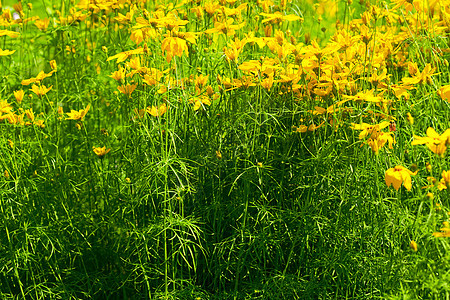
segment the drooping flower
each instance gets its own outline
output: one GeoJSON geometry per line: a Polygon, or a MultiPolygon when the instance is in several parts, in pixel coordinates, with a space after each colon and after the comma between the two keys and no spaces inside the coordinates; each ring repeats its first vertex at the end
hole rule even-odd
{"type": "Polygon", "coordinates": [[[417,243],[413,240],[411,240],[410,245],[411,249],[415,252],[419,251],[418,250],[418,246],[417,243]]]}
{"type": "Polygon", "coordinates": [[[115,62],[119,63],[124,61],[130,57],[132,55],[142,54],[144,53],[144,49],[141,47],[136,49],[122,52],[110,57],[108,57],[107,61],[114,60],[112,59],[117,59],[117,61],[115,62]]]}
{"type": "Polygon", "coordinates": [[[402,79],[403,84],[407,85],[411,85],[420,84],[430,83],[432,80],[431,76],[436,75],[438,73],[434,73],[435,69],[431,67],[431,64],[427,64],[420,74],[418,71],[413,77],[406,77],[402,79]]]}
{"type": "Polygon", "coordinates": [[[380,122],[382,123],[371,125],[372,124],[363,123],[359,124],[353,123],[351,123],[351,129],[358,130],[362,130],[360,134],[359,135],[359,139],[363,139],[365,137],[370,134],[371,135],[375,132],[379,132],[380,130],[385,128],[389,126],[390,123],[386,121],[380,122]]]}
{"type": "Polygon", "coordinates": [[[52,86],[48,87],[48,88],[44,85],[39,85],[33,84],[32,89],[33,92],[39,97],[41,97],[49,92],[52,88],[52,86]]]}
{"type": "Polygon", "coordinates": [[[450,143],[450,129],[448,129],[440,136],[433,128],[429,127],[427,130],[427,137],[422,137],[414,135],[415,140],[411,142],[411,145],[415,145],[426,144],[431,151],[436,154],[443,155],[447,148],[450,143]]]}
{"type": "Polygon", "coordinates": [[[22,80],[21,84],[24,85],[28,85],[32,83],[39,83],[44,79],[48,77],[52,76],[52,75],[55,71],[55,69],[48,73],[47,73],[40,71],[38,75],[34,78],[26,79],[27,80],[22,80]]]}
{"type": "Polygon", "coordinates": [[[50,23],[50,19],[46,18],[44,19],[39,19],[34,22],[36,23],[34,23],[37,28],[42,31],[46,31],[50,23]]]}
{"type": "Polygon", "coordinates": [[[413,125],[414,123],[414,118],[411,114],[411,113],[408,112],[407,115],[407,119],[410,125],[413,125]]]}
{"type": "Polygon", "coordinates": [[[106,149],[105,145],[104,147],[93,147],[93,150],[96,155],[101,159],[103,159],[105,155],[109,152],[110,152],[111,149],[106,149]]]}
{"type": "Polygon", "coordinates": [[[438,232],[434,232],[433,235],[435,237],[450,237],[450,226],[449,222],[445,221],[444,223],[443,221],[443,227],[439,229],[442,231],[438,232]]]}
{"type": "Polygon", "coordinates": [[[12,38],[18,37],[19,36],[19,32],[7,30],[2,29],[1,31],[0,29],[0,36],[8,36],[12,38]]]}
{"type": "Polygon", "coordinates": [[[371,147],[372,151],[378,154],[379,151],[388,141],[389,149],[393,149],[393,145],[395,142],[392,131],[388,133],[384,132],[378,132],[374,138],[372,133],[372,137],[368,139],[367,144],[371,147]]]}
{"type": "Polygon", "coordinates": [[[235,34],[235,31],[240,29],[245,26],[245,22],[239,24],[233,25],[234,20],[233,18],[229,18],[224,22],[215,22],[214,28],[209,29],[203,32],[208,34],[215,33],[224,34],[228,36],[231,36],[235,34]]]}
{"type": "Polygon", "coordinates": [[[437,92],[439,96],[440,96],[442,100],[446,100],[446,101],[450,102],[450,85],[444,85],[446,86],[442,86],[437,92]]]}
{"type": "Polygon", "coordinates": [[[157,107],[153,106],[151,107],[147,107],[146,111],[151,115],[155,117],[159,117],[166,113],[168,108],[165,103],[163,103],[157,107]]]}
{"type": "Polygon", "coordinates": [[[55,60],[51,60],[49,63],[52,70],[57,71],[57,64],[55,60]]]}
{"type": "Polygon", "coordinates": [[[18,103],[21,103],[23,99],[24,95],[24,91],[22,90],[18,90],[13,92],[16,99],[18,103]]]}
{"type": "Polygon", "coordinates": [[[90,104],[88,104],[85,109],[82,109],[78,111],[72,109],[70,113],[67,113],[68,117],[67,116],[66,120],[78,120],[83,121],[83,120],[85,116],[89,110],[90,108],[90,104]]]}
{"type": "Polygon", "coordinates": [[[128,85],[119,86],[118,89],[120,92],[128,96],[129,97],[131,97],[132,92],[136,89],[137,85],[138,84],[126,84],[128,85]]]}
{"type": "Polygon", "coordinates": [[[119,82],[121,82],[125,77],[125,69],[121,67],[120,66],[119,70],[113,72],[109,77],[113,78],[114,79],[119,82]]]}
{"type": "Polygon", "coordinates": [[[13,51],[9,50],[4,50],[0,49],[0,56],[5,56],[13,54],[16,50],[11,50],[13,51]]]}
{"type": "Polygon", "coordinates": [[[385,173],[385,182],[388,187],[392,185],[396,191],[397,190],[401,187],[402,183],[409,192],[412,188],[411,174],[412,175],[416,175],[418,171],[412,172],[409,170],[403,167],[404,166],[397,165],[396,167],[388,169],[385,173]]]}
{"type": "Polygon", "coordinates": [[[167,37],[163,40],[162,45],[162,49],[163,53],[166,52],[166,59],[169,64],[173,57],[174,56],[176,56],[181,57],[184,51],[187,55],[189,52],[188,47],[186,42],[187,41],[178,37],[167,37]]]}
{"type": "Polygon", "coordinates": [[[298,20],[302,21],[302,18],[298,16],[292,14],[288,15],[284,15],[280,12],[276,12],[272,14],[266,13],[260,13],[261,16],[265,17],[264,21],[263,19],[262,22],[263,24],[269,22],[272,24],[276,24],[281,23],[284,21],[298,21],[298,20]]]}
{"type": "Polygon", "coordinates": [[[438,184],[438,189],[441,190],[445,189],[450,188],[450,170],[446,171],[447,170],[443,170],[441,174],[442,177],[439,183],[438,184]]]}

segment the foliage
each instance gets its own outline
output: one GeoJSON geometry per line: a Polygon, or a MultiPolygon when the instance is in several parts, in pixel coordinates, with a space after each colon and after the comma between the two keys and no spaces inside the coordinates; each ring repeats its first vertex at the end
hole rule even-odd
{"type": "Polygon", "coordinates": [[[7,3],[0,12],[0,128],[0,164],[3,175],[0,181],[0,291],[2,299],[148,299],[254,299],[403,298],[424,299],[449,297],[450,173],[448,154],[450,142],[449,0],[420,1],[360,2],[262,0],[106,1],[62,1],[7,3]]]}

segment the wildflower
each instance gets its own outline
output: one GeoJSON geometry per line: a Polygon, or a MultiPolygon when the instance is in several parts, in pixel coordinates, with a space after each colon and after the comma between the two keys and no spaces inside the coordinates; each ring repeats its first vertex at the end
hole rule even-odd
{"type": "Polygon", "coordinates": [[[205,105],[211,106],[211,99],[208,97],[204,95],[199,95],[201,96],[196,96],[190,99],[189,100],[190,103],[194,103],[194,111],[196,111],[200,109],[202,106],[204,109],[205,105]]]}
{"type": "Polygon", "coordinates": [[[443,222],[443,227],[439,229],[442,231],[438,232],[434,232],[432,235],[435,237],[450,237],[450,226],[449,222],[445,222],[447,221],[443,222]]]}
{"type": "Polygon", "coordinates": [[[433,171],[432,170],[432,166],[428,161],[426,164],[426,170],[429,172],[433,171]]]}
{"type": "Polygon", "coordinates": [[[50,23],[50,21],[47,17],[46,19],[41,19],[43,20],[39,19],[34,22],[36,23],[34,23],[37,28],[42,31],[46,31],[50,23]]]}
{"type": "Polygon", "coordinates": [[[121,82],[125,77],[125,69],[121,67],[120,66],[119,70],[116,71],[112,73],[109,77],[113,78],[114,79],[119,82],[121,82]]]}
{"type": "Polygon", "coordinates": [[[348,99],[352,100],[357,103],[361,103],[365,101],[369,102],[373,102],[377,103],[382,102],[382,98],[373,94],[374,90],[370,90],[365,92],[360,92],[358,93],[354,96],[348,96],[344,95],[345,98],[348,99]]]}
{"type": "Polygon", "coordinates": [[[231,36],[235,34],[235,31],[240,29],[245,26],[245,22],[236,25],[232,25],[234,21],[234,19],[233,18],[229,18],[224,22],[223,23],[219,22],[215,22],[214,28],[206,30],[204,33],[213,33],[226,34],[227,36],[231,36]]]}
{"type": "Polygon", "coordinates": [[[0,56],[5,56],[13,54],[16,50],[11,50],[13,51],[8,50],[4,50],[0,49],[0,56]]]}
{"type": "Polygon", "coordinates": [[[410,97],[410,93],[409,95],[408,90],[410,90],[414,88],[415,87],[404,85],[396,85],[394,84],[389,87],[392,89],[393,93],[398,100],[400,100],[404,97],[407,101],[410,97]]]}
{"type": "Polygon", "coordinates": [[[181,57],[184,51],[187,55],[189,53],[187,44],[186,40],[182,39],[178,37],[166,37],[162,42],[162,51],[167,53],[166,54],[166,59],[169,64],[173,57],[173,56],[177,56],[181,57]]]}
{"type": "Polygon", "coordinates": [[[272,14],[266,13],[261,13],[259,14],[266,18],[260,22],[264,23],[262,24],[269,22],[272,24],[276,24],[281,23],[284,21],[295,21],[300,20],[302,23],[303,19],[300,17],[292,14],[290,15],[284,15],[280,12],[276,12],[272,14]]]}
{"type": "Polygon", "coordinates": [[[5,170],[4,173],[5,178],[9,179],[10,176],[8,170],[5,170]]]}
{"type": "Polygon", "coordinates": [[[222,154],[219,149],[218,151],[217,149],[216,154],[216,158],[220,160],[222,159],[222,154]]]}
{"type": "Polygon", "coordinates": [[[409,192],[412,188],[411,175],[416,175],[418,171],[414,172],[414,173],[400,165],[398,165],[394,168],[389,168],[385,173],[385,182],[388,187],[392,184],[395,190],[399,189],[402,183],[409,192]]]}
{"type": "Polygon", "coordinates": [[[369,137],[367,143],[375,154],[378,154],[379,151],[388,141],[389,149],[393,149],[393,145],[395,142],[392,131],[388,133],[384,132],[377,132],[376,134],[372,134],[370,139],[369,137]]]}
{"type": "Polygon", "coordinates": [[[157,117],[161,116],[166,113],[168,108],[165,103],[162,103],[158,108],[154,107],[156,106],[148,107],[146,111],[151,115],[155,117],[157,117]]]}
{"type": "Polygon", "coordinates": [[[378,132],[382,129],[387,127],[391,124],[390,123],[386,121],[381,122],[381,123],[373,125],[365,123],[360,124],[352,123],[351,122],[352,127],[351,128],[355,130],[362,130],[360,134],[359,135],[359,139],[363,139],[365,137],[369,134],[372,135],[372,133],[377,132],[378,132]]]}
{"type": "Polygon", "coordinates": [[[412,85],[424,83],[430,83],[432,79],[431,76],[436,75],[438,74],[436,73],[432,73],[436,70],[435,69],[431,67],[431,64],[427,64],[421,73],[417,72],[417,73],[418,74],[413,77],[406,77],[402,79],[402,82],[407,85],[412,85]]]}
{"type": "Polygon", "coordinates": [[[137,85],[138,84],[126,84],[128,85],[123,85],[118,87],[118,90],[122,93],[126,95],[131,98],[131,93],[136,89],[137,85]]]}
{"type": "Polygon", "coordinates": [[[446,188],[450,187],[450,170],[446,171],[447,170],[443,170],[441,174],[442,177],[439,183],[438,184],[438,188],[439,190],[448,189],[446,188]]]}
{"type": "Polygon", "coordinates": [[[16,99],[18,103],[21,103],[23,99],[24,95],[24,91],[22,90],[18,90],[13,92],[16,99]]]}
{"type": "Polygon", "coordinates": [[[17,37],[19,36],[19,32],[12,31],[0,29],[0,37],[5,35],[10,37],[13,38],[17,37]]]}
{"type": "Polygon", "coordinates": [[[414,123],[414,119],[410,113],[408,111],[407,115],[407,119],[410,125],[413,125],[414,123]]]}
{"type": "Polygon", "coordinates": [[[415,140],[411,142],[411,145],[415,145],[426,144],[429,149],[434,153],[436,154],[443,155],[447,148],[447,146],[450,142],[450,129],[448,129],[441,135],[438,134],[433,128],[429,127],[427,130],[427,137],[421,137],[414,135],[415,140]]]}
{"type": "Polygon", "coordinates": [[[43,71],[39,72],[39,74],[34,78],[27,79],[22,81],[21,84],[24,85],[28,85],[32,83],[36,83],[38,84],[44,79],[48,77],[52,76],[52,74],[56,71],[54,70],[49,73],[44,73],[43,71]]]}
{"type": "Polygon", "coordinates": [[[8,102],[4,100],[0,100],[0,117],[2,113],[4,113],[8,114],[12,111],[12,107],[8,102]]]}
{"type": "Polygon", "coordinates": [[[413,240],[411,240],[410,244],[410,248],[411,247],[413,251],[417,252],[418,251],[418,247],[417,243],[413,240]]]}
{"type": "Polygon", "coordinates": [[[115,62],[119,63],[124,61],[130,57],[131,55],[135,55],[144,53],[143,48],[141,47],[136,49],[122,52],[110,57],[108,57],[107,61],[114,60],[112,59],[117,59],[117,61],[115,62]]]}
{"type": "Polygon", "coordinates": [[[52,86],[51,85],[48,89],[45,85],[36,86],[38,85],[34,84],[33,83],[32,90],[38,97],[41,97],[49,92],[52,88],[52,86]]]}
{"type": "Polygon", "coordinates": [[[70,113],[67,113],[68,117],[67,116],[66,120],[78,120],[83,121],[84,118],[90,108],[90,104],[88,104],[85,109],[82,109],[78,111],[72,109],[70,113]]]}
{"type": "Polygon", "coordinates": [[[109,152],[110,152],[111,149],[106,149],[105,145],[104,147],[93,147],[93,150],[96,155],[101,159],[103,159],[105,155],[109,152]]]}
{"type": "Polygon", "coordinates": [[[57,64],[55,60],[52,60],[49,62],[51,69],[56,71],[57,69],[57,64]]]}
{"type": "Polygon", "coordinates": [[[439,96],[440,96],[442,100],[446,100],[446,101],[450,102],[450,85],[445,85],[447,86],[442,86],[437,92],[439,96]]]}

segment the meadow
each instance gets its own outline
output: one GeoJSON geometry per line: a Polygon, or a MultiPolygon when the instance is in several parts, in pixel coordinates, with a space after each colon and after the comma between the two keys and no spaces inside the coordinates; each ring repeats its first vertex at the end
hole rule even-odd
{"type": "Polygon", "coordinates": [[[0,184],[0,299],[450,299],[450,160],[450,0],[337,1],[327,0],[200,0],[158,1],[136,0],[0,1],[0,184]]]}

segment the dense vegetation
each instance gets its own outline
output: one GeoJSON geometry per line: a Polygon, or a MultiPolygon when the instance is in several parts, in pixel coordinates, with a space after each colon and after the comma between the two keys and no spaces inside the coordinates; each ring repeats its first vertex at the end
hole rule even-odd
{"type": "Polygon", "coordinates": [[[3,175],[0,181],[0,298],[5,299],[313,299],[345,298],[440,299],[449,298],[450,174],[448,151],[450,144],[450,4],[448,0],[374,2],[257,0],[111,1],[104,0],[58,1],[4,3],[0,15],[0,164],[3,175]]]}

